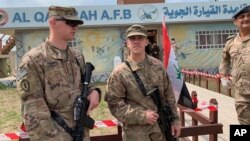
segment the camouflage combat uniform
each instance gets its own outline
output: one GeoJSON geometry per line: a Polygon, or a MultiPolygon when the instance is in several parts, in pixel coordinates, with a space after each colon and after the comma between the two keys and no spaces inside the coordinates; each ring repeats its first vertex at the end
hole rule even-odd
{"type": "MultiPolygon", "coordinates": [[[[18,70],[17,81],[17,87],[21,98],[22,106],[21,110],[24,123],[31,140],[38,141],[68,141],[72,140],[71,135],[67,133],[64,129],[53,120],[50,114],[50,111],[54,111],[58,113],[65,121],[71,129],[75,123],[73,119],[73,105],[76,97],[81,94],[81,90],[82,88],[80,71],[79,62],[83,69],[85,69],[85,61],[81,53],[72,48],[68,48],[65,50],[60,50],[53,46],[50,42],[46,40],[46,41],[39,46],[29,51],[23,58],[18,70]]],[[[85,130],[85,137],[84,141],[89,140],[89,135],[88,130],[85,130]]],[[[95,87],[91,87],[88,92],[91,92],[95,87]]]]}
{"type": "MultiPolygon", "coordinates": [[[[161,131],[158,124],[151,125],[146,123],[146,115],[142,112],[149,109],[157,111],[157,107],[154,103],[150,96],[144,96],[138,87],[137,83],[135,79],[128,66],[124,63],[123,63],[115,68],[109,78],[107,82],[107,92],[105,96],[105,99],[108,103],[109,108],[111,112],[117,119],[123,123],[123,141],[165,141],[165,137],[161,131]]],[[[162,64],[159,60],[147,55],[145,60],[141,63],[136,63],[128,59],[128,61],[131,66],[132,70],[136,71],[143,83],[145,87],[148,91],[154,88],[154,86],[159,86],[160,91],[164,100],[168,103],[172,110],[174,115],[174,123],[179,123],[179,117],[177,111],[175,99],[170,81],[162,64]]]]}
{"type": "Polygon", "coordinates": [[[242,40],[238,33],[236,36],[233,36],[229,38],[223,50],[222,59],[219,70],[221,74],[227,75],[230,73],[230,69],[231,67],[232,83],[232,84],[235,89],[235,104],[238,117],[240,124],[250,124],[250,36],[249,34],[248,38],[242,41],[242,40]]]}

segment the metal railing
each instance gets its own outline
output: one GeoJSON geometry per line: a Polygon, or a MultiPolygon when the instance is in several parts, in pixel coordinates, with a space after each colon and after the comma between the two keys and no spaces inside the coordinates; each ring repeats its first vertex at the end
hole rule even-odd
{"type": "MultiPolygon", "coordinates": [[[[197,85],[201,87],[203,87],[207,89],[213,90],[219,93],[222,93],[222,89],[225,90],[222,87],[220,79],[221,78],[219,74],[213,75],[207,73],[201,72],[189,71],[185,71],[183,70],[182,72],[184,76],[185,81],[192,84],[197,85]],[[215,89],[211,89],[210,86],[212,83],[215,87],[215,89]],[[205,83],[203,86],[202,83],[205,83]]],[[[231,89],[225,89],[226,92],[224,93],[228,96],[233,97],[231,89]]]]}
{"type": "MultiPolygon", "coordinates": [[[[203,135],[209,135],[209,141],[217,141],[218,139],[218,134],[223,133],[222,124],[218,123],[218,112],[216,106],[218,104],[215,98],[210,100],[211,105],[215,106],[216,107],[211,110],[209,112],[209,117],[207,117],[201,113],[195,110],[184,107],[180,105],[178,105],[178,106],[180,110],[181,126],[182,126],[181,130],[180,141],[184,141],[191,140],[187,137],[192,137],[192,141],[198,141],[198,136],[203,135]],[[189,126],[186,125],[186,115],[190,116],[192,120],[192,124],[189,126]]],[[[95,136],[91,137],[91,141],[122,141],[122,128],[120,124],[118,124],[117,129],[117,134],[103,135],[95,136]]],[[[24,138],[20,137],[19,141],[30,141],[29,138],[24,138]]],[[[196,92],[192,92],[192,96],[195,95],[197,96],[196,92]]]]}

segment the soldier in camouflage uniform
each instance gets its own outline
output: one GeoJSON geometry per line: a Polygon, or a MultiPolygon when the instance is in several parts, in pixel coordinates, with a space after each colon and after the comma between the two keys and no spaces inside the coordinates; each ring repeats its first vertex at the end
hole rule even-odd
{"type": "Polygon", "coordinates": [[[233,16],[234,24],[239,28],[239,34],[229,37],[223,50],[222,57],[222,61],[221,61],[219,70],[222,77],[221,82],[224,87],[228,87],[232,85],[235,89],[235,105],[238,116],[238,120],[240,124],[249,125],[250,123],[250,6],[246,6],[238,12],[233,16]],[[232,80],[229,79],[229,74],[231,70],[232,80]]]}
{"type": "MultiPolygon", "coordinates": [[[[157,123],[159,116],[157,112],[157,107],[154,102],[150,96],[144,96],[140,90],[133,74],[129,68],[126,63],[122,63],[114,69],[109,78],[107,82],[107,92],[105,96],[105,101],[107,101],[109,108],[111,112],[123,125],[123,141],[166,141],[164,134],[157,123]]],[[[127,60],[131,67],[133,71],[136,71],[142,81],[145,88],[148,92],[158,85],[161,95],[164,100],[170,106],[173,113],[174,121],[172,127],[172,133],[177,138],[180,134],[180,122],[175,99],[173,91],[171,85],[169,77],[168,77],[161,61],[151,56],[147,55],[145,51],[145,47],[148,43],[147,34],[145,27],[138,25],[133,25],[127,29],[126,33],[127,37],[126,43],[130,53],[127,60]]]]}
{"type": "MultiPolygon", "coordinates": [[[[78,18],[76,9],[71,7],[65,7],[51,6],[48,11],[49,17],[48,21],[49,23],[50,34],[46,41],[31,50],[24,55],[18,69],[17,80],[17,88],[21,98],[21,112],[25,127],[30,137],[31,141],[71,141],[72,139],[71,135],[52,118],[51,111],[56,112],[65,122],[68,127],[72,129],[75,125],[75,122],[73,118],[73,107],[76,97],[81,94],[83,86],[81,82],[80,66],[82,68],[82,72],[85,72],[85,61],[81,52],[67,46],[67,42],[73,39],[79,25],[83,24],[83,21],[78,18]]],[[[90,102],[88,110],[88,113],[99,104],[101,90],[93,86],[88,89],[89,94],[88,99],[90,102]]],[[[90,140],[88,129],[84,128],[85,134],[84,141],[90,140]]]]}

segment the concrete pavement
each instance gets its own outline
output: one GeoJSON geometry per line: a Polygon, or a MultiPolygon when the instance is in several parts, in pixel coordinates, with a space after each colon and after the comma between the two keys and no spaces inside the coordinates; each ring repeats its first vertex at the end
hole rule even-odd
{"type": "MultiPolygon", "coordinates": [[[[202,107],[205,104],[209,104],[210,99],[214,98],[217,100],[218,104],[218,123],[224,124],[223,125],[223,134],[218,134],[218,141],[229,141],[230,125],[235,124],[239,124],[237,118],[237,116],[234,104],[234,98],[229,97],[224,95],[207,89],[188,83],[186,83],[188,89],[191,95],[192,90],[197,92],[197,97],[199,101],[198,103],[198,107],[202,107]]],[[[199,136],[199,141],[207,141],[209,140],[208,135],[202,135],[204,136],[199,136]]],[[[200,112],[208,117],[209,111],[210,110],[208,110],[204,110],[200,112]]],[[[190,116],[185,116],[188,117],[190,116]]]]}

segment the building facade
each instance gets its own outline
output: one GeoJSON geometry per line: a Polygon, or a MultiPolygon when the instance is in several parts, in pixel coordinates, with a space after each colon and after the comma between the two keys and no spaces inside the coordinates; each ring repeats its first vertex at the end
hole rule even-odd
{"type": "MultiPolygon", "coordinates": [[[[84,55],[87,61],[92,62],[96,68],[93,74],[92,82],[105,82],[114,66],[114,58],[124,58],[123,54],[125,43],[125,31],[131,24],[142,24],[147,28],[150,41],[156,41],[162,52],[162,42],[161,29],[163,16],[165,16],[165,23],[168,29],[168,34],[173,42],[172,46],[175,48],[178,61],[182,68],[191,69],[197,69],[213,73],[217,72],[221,57],[221,53],[228,36],[236,33],[237,30],[233,23],[231,16],[243,7],[250,4],[249,0],[241,0],[243,1],[211,2],[189,3],[156,3],[138,4],[103,6],[82,6],[76,7],[79,17],[84,21],[84,25],[80,26],[75,38],[73,41],[69,42],[69,46],[78,48],[84,55]]],[[[18,65],[23,54],[46,39],[48,35],[48,28],[47,19],[48,21],[47,7],[35,7],[33,8],[8,8],[0,9],[0,15],[3,15],[0,19],[0,32],[6,30],[13,30],[16,38],[16,60],[18,65]]]]}

